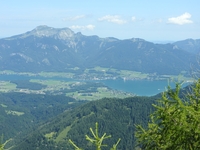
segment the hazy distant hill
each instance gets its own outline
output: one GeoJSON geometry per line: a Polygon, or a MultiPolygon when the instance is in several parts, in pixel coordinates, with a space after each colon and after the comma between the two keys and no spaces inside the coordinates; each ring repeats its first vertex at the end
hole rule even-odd
{"type": "Polygon", "coordinates": [[[183,46],[171,44],[155,44],[142,39],[134,38],[125,40],[121,40],[114,38],[101,38],[97,36],[85,36],[80,33],[75,33],[68,28],[61,28],[57,29],[46,26],[39,26],[33,30],[20,35],[17,35],[12,37],[0,39],[0,70],[27,71],[31,72],[48,71],[68,71],[69,68],[78,67],[81,69],[98,66],[110,68],[138,71],[146,73],[169,74],[178,74],[182,71],[189,71],[191,63],[195,63],[194,57],[195,54],[188,52],[188,50],[183,50],[183,46]]]}
{"type": "Polygon", "coordinates": [[[198,54],[200,53],[200,39],[195,39],[197,40],[191,39],[185,39],[187,40],[179,41],[178,41],[172,44],[176,45],[180,48],[186,51],[191,53],[198,54]]]}

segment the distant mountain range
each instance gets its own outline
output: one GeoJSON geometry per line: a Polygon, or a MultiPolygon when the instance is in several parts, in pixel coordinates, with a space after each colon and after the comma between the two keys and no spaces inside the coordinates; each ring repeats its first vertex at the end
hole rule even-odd
{"type": "Polygon", "coordinates": [[[126,70],[139,71],[145,73],[170,74],[179,74],[183,71],[189,71],[192,63],[193,66],[197,66],[197,55],[200,51],[200,39],[198,40],[188,39],[183,41],[179,41],[171,44],[156,44],[137,38],[122,40],[110,37],[108,38],[101,38],[97,36],[87,36],[83,35],[79,32],[75,33],[68,28],[59,28],[59,29],[46,26],[39,26],[31,31],[18,35],[7,38],[0,39],[0,70],[11,70],[19,72],[29,72],[52,71],[59,71],[66,72],[72,68],[77,67],[81,70],[98,66],[109,68],[113,68],[121,70],[126,70]]]}
{"type": "Polygon", "coordinates": [[[188,52],[195,54],[199,54],[200,50],[200,39],[195,40],[191,39],[186,39],[188,40],[178,41],[174,43],[172,44],[174,44],[180,48],[188,52]]]}

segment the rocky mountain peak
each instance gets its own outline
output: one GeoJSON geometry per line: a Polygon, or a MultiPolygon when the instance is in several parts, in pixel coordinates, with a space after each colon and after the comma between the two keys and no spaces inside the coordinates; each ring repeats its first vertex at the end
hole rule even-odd
{"type": "Polygon", "coordinates": [[[145,42],[145,40],[144,39],[136,38],[131,38],[133,39],[129,39],[133,42],[145,42]]]}
{"type": "Polygon", "coordinates": [[[61,39],[64,40],[70,38],[74,36],[74,32],[68,28],[55,28],[49,27],[45,25],[41,26],[39,26],[34,29],[30,32],[30,34],[38,37],[53,37],[57,39],[61,39]]]}
{"type": "Polygon", "coordinates": [[[7,38],[7,40],[11,40],[17,38],[21,38],[23,39],[30,36],[41,37],[52,37],[56,39],[65,40],[70,38],[74,36],[75,34],[71,29],[67,28],[57,28],[49,27],[45,25],[40,25],[42,26],[39,26],[32,30],[23,34],[11,37],[12,38],[7,38]]]}

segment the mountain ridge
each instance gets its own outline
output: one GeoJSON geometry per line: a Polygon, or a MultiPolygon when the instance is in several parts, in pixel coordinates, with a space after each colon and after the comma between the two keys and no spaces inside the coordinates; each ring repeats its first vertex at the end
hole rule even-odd
{"type": "Polygon", "coordinates": [[[28,36],[45,37],[52,37],[57,36],[58,39],[65,39],[71,37],[75,34],[71,29],[67,28],[56,28],[58,29],[51,27],[49,27],[45,25],[40,25],[42,26],[38,26],[32,30],[27,32],[26,33],[13,36],[5,38],[5,39],[9,40],[17,38],[23,38],[21,39],[28,37],[28,36]]]}
{"type": "Polygon", "coordinates": [[[194,39],[188,38],[190,39],[186,39],[182,41],[178,41],[173,43],[175,45],[191,53],[198,54],[200,51],[200,39],[194,39]]]}
{"type": "MultiPolygon", "coordinates": [[[[196,63],[194,59],[196,54],[183,49],[183,44],[155,44],[139,38],[134,38],[122,40],[113,37],[103,38],[98,37],[97,35],[89,36],[82,35],[80,32],[76,33],[68,28],[54,28],[46,26],[39,26],[34,29],[23,34],[18,35],[6,38],[0,39],[0,63],[1,65],[0,70],[10,70],[22,72],[58,71],[66,72],[71,68],[77,67],[81,69],[90,68],[97,66],[109,68],[121,69],[141,72],[145,73],[168,74],[179,74],[183,71],[189,71],[191,65],[196,63]]],[[[196,43],[198,44],[194,46],[198,48],[200,43],[196,43]]]]}

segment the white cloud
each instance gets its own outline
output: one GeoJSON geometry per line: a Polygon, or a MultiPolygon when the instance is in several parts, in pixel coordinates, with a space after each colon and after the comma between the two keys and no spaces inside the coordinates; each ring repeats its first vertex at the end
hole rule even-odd
{"type": "Polygon", "coordinates": [[[126,20],[121,19],[120,16],[116,15],[112,16],[113,15],[108,15],[104,16],[98,19],[100,21],[106,21],[119,24],[125,24],[126,22],[126,20]]]}
{"type": "Polygon", "coordinates": [[[71,21],[75,21],[86,17],[85,15],[76,15],[78,16],[74,16],[69,18],[63,18],[63,21],[69,21],[67,20],[71,21]]]}
{"type": "Polygon", "coordinates": [[[95,26],[90,24],[91,25],[84,26],[87,28],[85,29],[92,30],[96,27],[95,26]]]}
{"type": "Polygon", "coordinates": [[[136,19],[136,17],[134,16],[130,19],[133,21],[137,20],[136,19]]]}
{"type": "Polygon", "coordinates": [[[96,27],[95,26],[90,24],[85,26],[74,25],[70,27],[72,29],[77,30],[75,29],[84,30],[92,30],[96,27]]]}
{"type": "Polygon", "coordinates": [[[168,18],[168,22],[174,24],[182,25],[185,24],[194,23],[192,22],[194,21],[190,20],[191,16],[191,14],[190,14],[186,12],[186,13],[183,14],[177,17],[168,18]]]}

